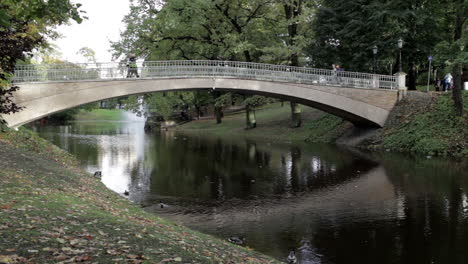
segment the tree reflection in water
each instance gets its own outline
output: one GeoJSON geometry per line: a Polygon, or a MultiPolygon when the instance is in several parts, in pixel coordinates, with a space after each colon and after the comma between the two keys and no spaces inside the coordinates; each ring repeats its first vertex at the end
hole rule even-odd
{"type": "Polygon", "coordinates": [[[37,129],[40,134],[78,157],[89,171],[103,170],[103,182],[116,191],[129,189],[133,201],[143,204],[147,209],[198,230],[222,237],[244,236],[248,246],[283,260],[293,248],[300,257],[303,241],[310,241],[308,249],[301,253],[315,257],[310,263],[391,263],[466,263],[468,256],[466,249],[468,242],[468,202],[467,198],[468,180],[467,170],[448,160],[416,159],[404,156],[388,154],[370,157],[363,154],[327,145],[310,145],[274,144],[242,139],[224,139],[163,133],[159,135],[145,135],[139,123],[81,124],[62,127],[42,127],[37,129]],[[157,207],[160,201],[171,206],[166,208],[157,207]]]}

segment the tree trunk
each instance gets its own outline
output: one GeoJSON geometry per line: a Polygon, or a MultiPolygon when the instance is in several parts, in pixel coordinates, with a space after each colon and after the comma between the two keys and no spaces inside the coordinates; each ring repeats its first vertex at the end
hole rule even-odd
{"type": "Polygon", "coordinates": [[[197,114],[197,120],[200,120],[201,114],[201,106],[197,105],[195,105],[196,110],[197,114]]]}
{"type": "MultiPolygon", "coordinates": [[[[290,21],[287,27],[288,31],[288,40],[287,44],[291,47],[294,47],[296,44],[295,39],[298,34],[298,23],[294,19],[301,15],[302,9],[302,0],[293,0],[295,1],[288,2],[283,6],[284,8],[286,19],[290,21]]],[[[293,102],[290,102],[292,114],[292,127],[296,128],[301,126],[302,121],[301,118],[301,110],[299,105],[293,102]]],[[[290,58],[291,66],[299,66],[299,54],[295,52],[295,53],[291,54],[290,58]]]]}
{"type": "Polygon", "coordinates": [[[251,129],[256,127],[255,109],[255,108],[248,106],[246,106],[246,127],[247,129],[251,129]]]}
{"type": "Polygon", "coordinates": [[[222,107],[217,107],[217,105],[214,109],[216,118],[216,124],[218,124],[222,123],[222,119],[224,115],[222,109],[222,107]]]}
{"type": "Polygon", "coordinates": [[[412,63],[410,67],[410,69],[408,73],[408,90],[416,90],[416,83],[417,75],[415,67],[416,66],[412,63]]]}
{"type": "Polygon", "coordinates": [[[300,105],[294,102],[290,102],[291,109],[292,125],[293,128],[297,128],[301,126],[302,122],[301,115],[301,110],[300,105]]]}
{"type": "Polygon", "coordinates": [[[455,112],[457,116],[463,116],[463,105],[462,88],[463,84],[462,79],[462,69],[460,64],[460,67],[455,76],[455,84],[452,90],[452,97],[454,102],[455,112]]]}
{"type": "MultiPolygon", "coordinates": [[[[461,90],[463,85],[462,79],[463,71],[461,63],[456,71],[455,78],[455,83],[454,87],[452,91],[452,98],[453,98],[456,115],[461,116],[463,115],[463,99],[461,90]]],[[[454,32],[454,41],[458,41],[462,37],[463,27],[467,18],[466,11],[463,4],[464,0],[459,0],[455,3],[459,8],[454,9],[457,10],[456,14],[454,32]]]]}

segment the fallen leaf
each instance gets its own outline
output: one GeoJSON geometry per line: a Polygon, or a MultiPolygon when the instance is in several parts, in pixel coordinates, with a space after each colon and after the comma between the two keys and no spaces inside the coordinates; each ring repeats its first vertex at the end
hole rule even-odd
{"type": "Polygon", "coordinates": [[[55,258],[56,260],[61,261],[65,260],[71,257],[68,257],[70,256],[63,254],[61,254],[56,257],[55,258]]]}
{"type": "Polygon", "coordinates": [[[75,261],[80,262],[89,261],[93,258],[92,257],[88,255],[83,255],[85,256],[77,256],[75,259],[75,261]]]}

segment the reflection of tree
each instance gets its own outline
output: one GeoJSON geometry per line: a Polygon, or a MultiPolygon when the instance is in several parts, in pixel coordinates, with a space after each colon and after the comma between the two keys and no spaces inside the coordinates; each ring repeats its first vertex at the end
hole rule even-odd
{"type": "Polygon", "coordinates": [[[397,257],[401,258],[401,263],[466,263],[466,257],[465,249],[468,242],[467,219],[463,217],[463,198],[466,194],[467,185],[464,181],[466,173],[451,162],[441,160],[411,159],[394,156],[388,156],[384,161],[388,177],[394,185],[404,202],[404,218],[397,223],[398,227],[395,231],[401,239],[392,246],[393,250],[399,249],[397,257]]]}

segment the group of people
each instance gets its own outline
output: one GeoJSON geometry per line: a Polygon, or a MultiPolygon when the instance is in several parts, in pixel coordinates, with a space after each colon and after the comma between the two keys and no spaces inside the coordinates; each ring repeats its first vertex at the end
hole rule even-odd
{"type": "Polygon", "coordinates": [[[452,75],[450,74],[452,73],[447,73],[442,79],[438,78],[436,79],[434,84],[435,88],[435,91],[444,91],[446,92],[452,89],[453,88],[454,80],[452,75]]]}

